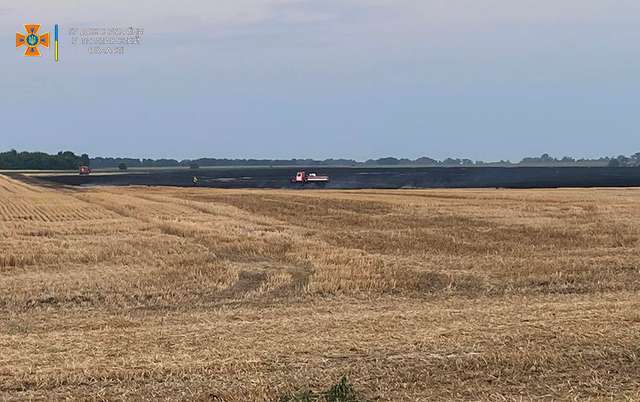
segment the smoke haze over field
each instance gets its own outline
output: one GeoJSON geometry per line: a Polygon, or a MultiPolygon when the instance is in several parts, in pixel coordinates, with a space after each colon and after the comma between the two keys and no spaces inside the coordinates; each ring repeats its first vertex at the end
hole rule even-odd
{"type": "Polygon", "coordinates": [[[413,158],[425,155],[441,159],[451,155],[483,160],[516,159],[545,152],[580,157],[627,154],[640,150],[638,133],[640,2],[628,0],[565,0],[555,1],[461,0],[457,1],[415,0],[270,0],[100,1],[60,0],[52,4],[31,0],[0,7],[0,94],[1,125],[0,150],[12,148],[56,152],[62,148],[97,155],[187,158],[209,157],[250,158],[352,158],[362,160],[390,155],[413,158]],[[132,26],[145,28],[144,43],[120,56],[89,55],[69,45],[67,27],[132,26]],[[54,64],[49,49],[41,60],[26,60],[14,46],[14,35],[28,22],[39,23],[48,31],[57,23],[62,27],[61,63],[54,64]]]}

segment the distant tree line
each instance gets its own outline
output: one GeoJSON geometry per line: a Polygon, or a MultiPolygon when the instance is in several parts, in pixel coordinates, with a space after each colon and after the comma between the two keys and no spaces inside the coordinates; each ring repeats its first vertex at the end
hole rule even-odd
{"type": "Polygon", "coordinates": [[[621,155],[617,157],[610,160],[608,166],[613,167],[640,167],[640,151],[628,157],[621,155]]]}
{"type": "Polygon", "coordinates": [[[267,166],[278,167],[289,166],[312,167],[331,166],[358,167],[391,166],[456,167],[467,167],[480,166],[487,167],[548,166],[598,166],[621,167],[640,167],[640,151],[630,156],[604,157],[593,159],[577,159],[567,156],[556,158],[546,153],[538,157],[527,157],[516,163],[506,160],[492,162],[474,161],[470,159],[450,158],[439,160],[427,157],[412,159],[389,157],[368,160],[363,162],[350,159],[327,159],[323,160],[305,159],[228,159],[204,158],[192,160],[158,159],[147,159],[98,157],[90,159],[86,154],[78,156],[72,152],[60,152],[54,155],[38,152],[19,152],[13,150],[0,154],[0,169],[31,170],[74,170],[82,166],[90,166],[95,169],[115,169],[126,170],[130,168],[161,168],[182,167],[194,169],[201,167],[267,166]]]}
{"type": "Polygon", "coordinates": [[[545,153],[538,157],[527,157],[518,162],[504,160],[493,162],[475,161],[465,158],[448,158],[441,160],[425,157],[414,159],[387,157],[376,159],[372,159],[362,162],[350,159],[327,159],[323,160],[305,159],[226,159],[206,158],[191,160],[158,159],[110,158],[91,158],[91,167],[96,168],[127,168],[176,167],[195,168],[199,167],[270,166],[274,167],[291,166],[316,167],[320,166],[356,167],[393,166],[450,167],[469,167],[478,166],[487,167],[548,166],[613,166],[627,167],[639,166],[639,153],[629,157],[622,156],[616,157],[604,157],[593,159],[578,159],[567,156],[556,158],[545,153]]]}
{"type": "Polygon", "coordinates": [[[174,159],[160,159],[156,160],[150,159],[120,158],[113,158],[97,157],[91,159],[91,167],[96,169],[105,168],[118,168],[122,163],[129,168],[152,168],[181,167],[196,168],[202,166],[213,167],[232,166],[355,166],[361,163],[354,160],[338,159],[327,159],[322,161],[310,159],[292,159],[282,160],[260,159],[228,159],[204,158],[192,160],[187,159],[179,161],[174,159]]]}
{"type": "Polygon", "coordinates": [[[120,158],[110,158],[97,157],[90,159],[91,167],[95,169],[106,168],[116,168],[123,166],[130,168],[136,168],[165,167],[176,167],[181,166],[180,162],[172,159],[160,159],[156,160],[150,159],[120,158]]]}
{"type": "Polygon", "coordinates": [[[9,170],[74,170],[84,165],[88,166],[90,162],[89,156],[85,154],[78,156],[73,153],[68,151],[62,152],[52,155],[40,152],[18,152],[15,150],[10,150],[12,151],[0,153],[0,169],[9,170]]]}

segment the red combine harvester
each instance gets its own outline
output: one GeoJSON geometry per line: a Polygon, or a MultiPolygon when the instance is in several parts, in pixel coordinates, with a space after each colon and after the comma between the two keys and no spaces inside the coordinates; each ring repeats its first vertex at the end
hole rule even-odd
{"type": "Polygon", "coordinates": [[[310,173],[308,174],[304,171],[298,171],[296,176],[291,179],[291,183],[298,184],[319,184],[323,185],[329,182],[329,176],[321,176],[314,173],[310,173]]]}
{"type": "Polygon", "coordinates": [[[88,166],[81,166],[79,169],[79,174],[82,175],[90,175],[92,171],[91,170],[88,166]]]}

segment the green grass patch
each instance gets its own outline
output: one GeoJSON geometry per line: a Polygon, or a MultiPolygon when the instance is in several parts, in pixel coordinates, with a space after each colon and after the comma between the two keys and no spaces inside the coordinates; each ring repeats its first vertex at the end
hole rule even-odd
{"type": "Polygon", "coordinates": [[[283,395],[277,402],[370,402],[358,395],[358,394],[346,377],[342,377],[342,379],[328,390],[324,392],[316,392],[309,390],[304,390],[298,393],[286,395],[283,395]]]}

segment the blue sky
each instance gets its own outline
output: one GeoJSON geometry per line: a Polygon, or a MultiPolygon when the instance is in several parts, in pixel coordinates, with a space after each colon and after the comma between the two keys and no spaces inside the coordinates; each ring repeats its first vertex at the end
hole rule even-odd
{"type": "Polygon", "coordinates": [[[297,157],[340,157],[362,159],[385,156],[442,158],[452,156],[486,160],[513,159],[544,153],[589,157],[640,152],[639,118],[640,100],[640,3],[636,0],[243,0],[163,0],[55,1],[27,0],[19,3],[0,2],[0,117],[0,149],[41,150],[52,152],[65,148],[90,155],[187,158],[206,157],[286,158],[297,157]],[[131,25],[145,28],[144,43],[120,56],[88,55],[85,49],[71,47],[65,32],[70,27],[106,27],[131,25]],[[14,36],[26,22],[40,22],[47,31],[57,22],[62,28],[61,63],[53,63],[51,50],[38,60],[26,60],[14,46],[14,36]]]}

